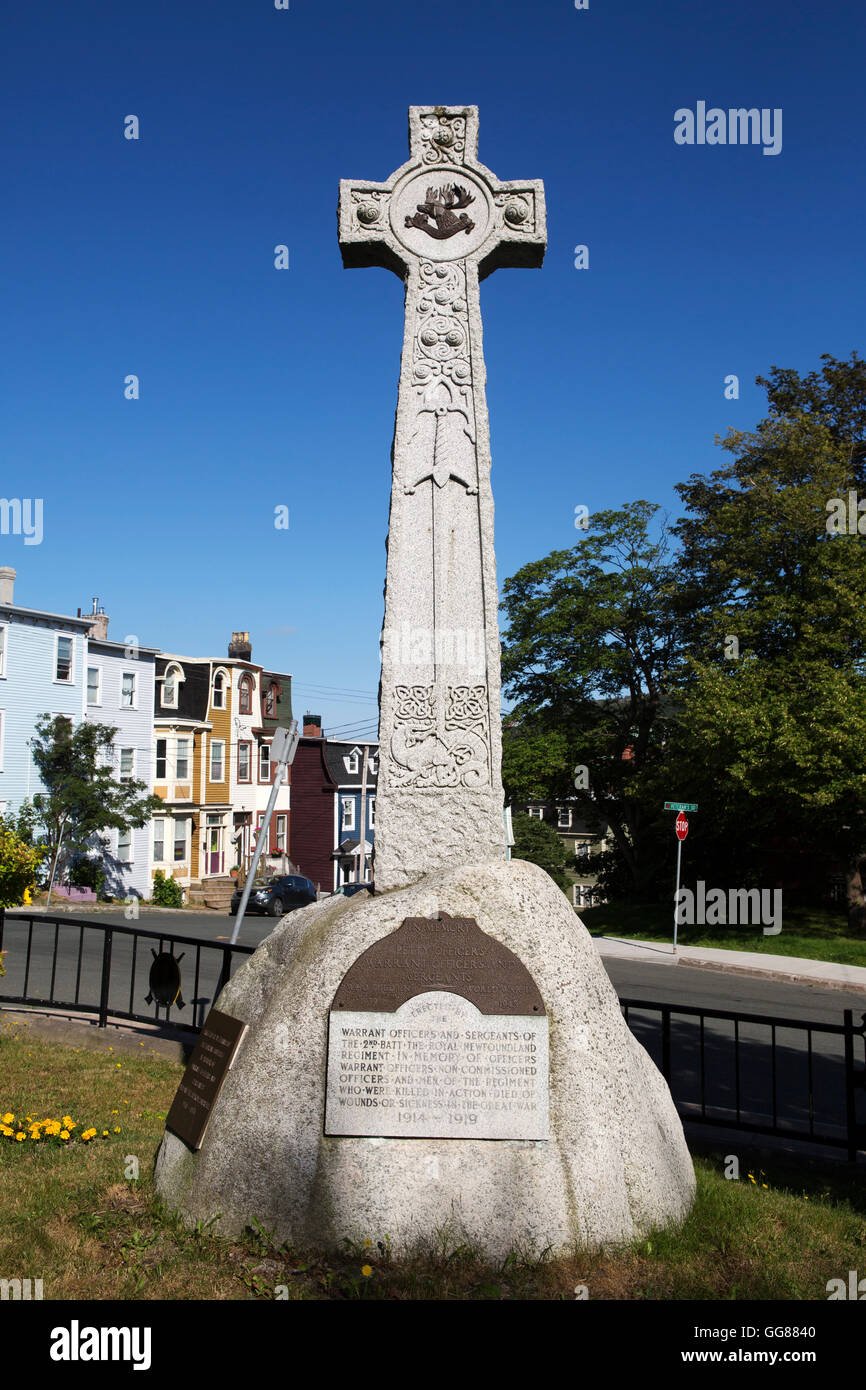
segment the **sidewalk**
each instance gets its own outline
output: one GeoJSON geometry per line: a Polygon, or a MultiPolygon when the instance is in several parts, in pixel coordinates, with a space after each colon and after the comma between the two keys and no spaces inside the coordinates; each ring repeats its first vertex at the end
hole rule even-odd
{"type": "Polygon", "coordinates": [[[805,958],[712,948],[679,946],[674,957],[672,944],[629,940],[606,936],[593,936],[601,956],[644,961],[649,963],[717,970],[827,988],[866,993],[866,967],[850,966],[805,958]]]}

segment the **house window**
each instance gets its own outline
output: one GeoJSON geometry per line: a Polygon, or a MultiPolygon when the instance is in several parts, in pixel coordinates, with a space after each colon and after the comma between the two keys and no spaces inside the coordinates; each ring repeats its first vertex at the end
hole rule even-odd
{"type": "Polygon", "coordinates": [[[135,708],[136,682],[136,677],[135,673],[125,671],[122,675],[121,704],[121,708],[135,708]]]}
{"type": "Polygon", "coordinates": [[[368,798],[368,827],[373,829],[375,821],[375,806],[376,798],[374,794],[368,798]]]}
{"type": "Polygon", "coordinates": [[[273,718],[276,712],[276,686],[272,683],[268,689],[265,701],[265,711],[266,717],[273,718]]]}
{"type": "Polygon", "coordinates": [[[7,625],[0,625],[0,677],[5,677],[6,673],[5,668],[7,633],[7,625]]]}
{"type": "Polygon", "coordinates": [[[219,670],[214,676],[213,680],[212,707],[216,709],[225,709],[226,703],[225,674],[219,670]]]}
{"type": "Polygon", "coordinates": [[[589,859],[590,855],[590,842],[585,840],[576,843],[574,851],[576,859],[589,859]]]}
{"type": "Polygon", "coordinates": [[[244,675],[239,682],[239,713],[248,715],[252,713],[252,682],[250,676],[244,675]]]}
{"type": "Polygon", "coordinates": [[[117,853],[117,858],[120,863],[128,864],[132,862],[132,834],[131,829],[118,830],[117,853]]]}
{"type": "Polygon", "coordinates": [[[178,702],[178,689],[179,679],[182,675],[181,668],[176,665],[170,665],[165,672],[162,685],[162,706],[170,708],[177,708],[178,702]]]}
{"type": "Polygon", "coordinates": [[[132,781],[134,774],[134,748],[122,748],[120,751],[120,782],[132,781]]]}
{"type": "Polygon", "coordinates": [[[167,777],[167,742],[166,738],[156,739],[155,778],[156,782],[165,781],[167,777]]]}
{"type": "Polygon", "coordinates": [[[570,828],[572,824],[572,808],[563,806],[558,807],[558,827],[561,829],[570,828]]]}
{"type": "Polygon", "coordinates": [[[101,704],[101,668],[88,667],[87,674],[87,705],[97,705],[101,704]]]}
{"type": "Polygon", "coordinates": [[[174,823],[174,862],[185,862],[187,857],[186,840],[186,833],[187,821],[184,819],[177,819],[174,823]]]}
{"type": "Polygon", "coordinates": [[[250,782],[251,778],[251,743],[245,741],[238,744],[238,782],[250,782]]]}
{"type": "Polygon", "coordinates": [[[536,818],[543,821],[544,815],[543,808],[539,807],[528,807],[528,813],[531,818],[536,818]]]}
{"type": "Polygon", "coordinates": [[[224,757],[225,741],[212,740],[210,747],[210,782],[222,782],[224,779],[224,757]]]}
{"type": "Polygon", "coordinates": [[[188,779],[189,775],[189,740],[185,738],[177,740],[175,781],[184,781],[188,779]]]}
{"type": "Polygon", "coordinates": [[[56,640],[56,669],[55,680],[58,682],[71,683],[73,678],[72,674],[73,664],[73,638],[58,636],[56,640]]]}
{"type": "Polygon", "coordinates": [[[354,797],[342,797],[342,831],[354,831],[355,827],[355,801],[354,797]]]}
{"type": "Polygon", "coordinates": [[[257,819],[255,833],[255,837],[253,843],[253,848],[255,848],[264,820],[265,812],[259,812],[257,815],[257,819]]]}
{"type": "Polygon", "coordinates": [[[153,823],[153,858],[156,863],[162,863],[164,859],[165,823],[164,819],[155,819],[153,823]]]}
{"type": "Polygon", "coordinates": [[[287,818],[286,814],[278,814],[276,818],[276,848],[278,853],[285,853],[286,849],[286,840],[287,818]]]}
{"type": "Polygon", "coordinates": [[[357,775],[359,770],[359,755],[357,749],[353,749],[351,753],[343,759],[346,770],[349,775],[357,775]]]}
{"type": "Polygon", "coordinates": [[[270,744],[261,744],[259,748],[259,778],[260,782],[269,782],[271,778],[270,755],[270,744]]]}
{"type": "Polygon", "coordinates": [[[368,760],[368,769],[371,775],[375,776],[377,772],[377,759],[375,755],[371,754],[368,760]]]}

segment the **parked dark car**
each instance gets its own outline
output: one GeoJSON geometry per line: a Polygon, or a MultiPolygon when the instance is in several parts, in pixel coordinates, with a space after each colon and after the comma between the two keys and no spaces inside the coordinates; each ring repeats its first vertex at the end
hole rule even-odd
{"type": "MultiPolygon", "coordinates": [[[[310,879],[297,875],[286,875],[255,882],[246,909],[247,913],[265,913],[276,917],[298,908],[303,907],[317,900],[316,890],[310,879]]],[[[240,905],[243,889],[233,893],[228,915],[236,915],[240,905]]]]}

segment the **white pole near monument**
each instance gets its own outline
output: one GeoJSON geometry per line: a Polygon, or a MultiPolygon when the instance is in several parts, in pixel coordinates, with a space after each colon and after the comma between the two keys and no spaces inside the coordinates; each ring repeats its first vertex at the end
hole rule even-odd
{"type": "Polygon", "coordinates": [[[237,941],[254,883],[256,871],[264,846],[268,841],[269,829],[277,798],[288,766],[293,759],[299,742],[299,733],[297,721],[293,719],[289,728],[276,728],[271,743],[271,761],[276,763],[272,786],[263,821],[258,834],[251,864],[246,877],[233,931],[229,943],[234,945],[237,941]]]}
{"type": "MultiPolygon", "coordinates": [[[[489,442],[478,282],[500,266],[540,266],[545,245],[544,191],[540,180],[501,181],[477,159],[478,111],[472,106],[410,107],[410,158],[384,182],[343,180],[339,208],[340,245],[346,266],[383,266],[406,284],[404,336],[394,442],[382,660],[376,831],[376,893],[333,896],[288,915],[220,991],[213,1036],[240,1040],[218,1096],[181,1124],[176,1112],[194,1103],[195,1077],[184,1081],[155,1166],[156,1189],[185,1222],[213,1221],[218,1234],[235,1234],[256,1220],[280,1242],[318,1249],[389,1239],[394,1253],[471,1243],[488,1259],[502,1261],[511,1251],[587,1249],[630,1240],[683,1220],[694,1198],[696,1178],[666,1081],[629,1029],[594,944],[565,895],[539,866],[507,857],[500,759],[500,666],[489,442]]],[[[527,376],[545,345],[520,325],[527,376]]]]}

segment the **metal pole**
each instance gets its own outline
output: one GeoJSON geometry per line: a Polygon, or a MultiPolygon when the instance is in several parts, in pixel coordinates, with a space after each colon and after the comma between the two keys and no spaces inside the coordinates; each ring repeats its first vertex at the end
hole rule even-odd
{"type": "Polygon", "coordinates": [[[367,780],[368,770],[368,746],[365,744],[363,759],[361,796],[360,807],[360,849],[358,875],[358,882],[364,882],[366,875],[366,849],[365,845],[366,823],[367,780]]]}
{"type": "Polygon", "coordinates": [[[273,784],[262,825],[257,840],[253,857],[244,886],[243,893],[230,942],[231,946],[236,943],[253,885],[256,871],[268,833],[277,798],[286,770],[287,764],[292,761],[298,742],[298,733],[297,722],[293,720],[290,730],[279,729],[275,732],[272,742],[272,751],[277,750],[277,765],[273,784]]]}
{"type": "Polygon", "coordinates": [[[683,841],[678,838],[678,844],[676,878],[674,912],[673,951],[675,955],[677,951],[678,906],[678,901],[680,881],[681,854],[683,841]]]}

